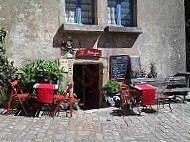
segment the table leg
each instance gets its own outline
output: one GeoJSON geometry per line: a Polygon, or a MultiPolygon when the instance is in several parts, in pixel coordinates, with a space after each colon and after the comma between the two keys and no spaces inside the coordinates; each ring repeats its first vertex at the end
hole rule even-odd
{"type": "Polygon", "coordinates": [[[186,79],[186,84],[188,88],[189,86],[190,88],[189,83],[190,76],[187,76],[186,79]]]}

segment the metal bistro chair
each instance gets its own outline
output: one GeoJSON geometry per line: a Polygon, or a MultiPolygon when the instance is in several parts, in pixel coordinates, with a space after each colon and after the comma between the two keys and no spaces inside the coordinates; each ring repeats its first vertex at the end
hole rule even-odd
{"type": "Polygon", "coordinates": [[[158,108],[156,109],[160,108],[161,103],[164,109],[164,105],[167,104],[168,104],[171,111],[172,112],[171,104],[172,98],[173,97],[164,94],[164,90],[163,90],[157,94],[157,102],[158,108]]]}
{"type": "Polygon", "coordinates": [[[23,93],[23,92],[18,84],[18,81],[13,81],[15,82],[9,82],[11,90],[10,92],[9,99],[7,106],[7,111],[6,115],[10,114],[9,113],[9,109],[10,110],[12,104],[15,103],[19,103],[23,110],[26,116],[27,114],[28,116],[28,112],[26,110],[25,106],[23,104],[23,100],[25,100],[29,97],[29,93],[23,93]]]}
{"type": "Polygon", "coordinates": [[[163,84],[160,83],[158,88],[156,90],[157,108],[157,111],[159,111],[159,110],[161,103],[164,109],[164,105],[167,104],[168,104],[169,107],[171,112],[172,112],[171,103],[171,102],[173,98],[173,96],[168,96],[170,95],[165,94],[165,90],[170,86],[173,85],[173,80],[174,80],[172,76],[170,76],[165,79],[163,84]]]}

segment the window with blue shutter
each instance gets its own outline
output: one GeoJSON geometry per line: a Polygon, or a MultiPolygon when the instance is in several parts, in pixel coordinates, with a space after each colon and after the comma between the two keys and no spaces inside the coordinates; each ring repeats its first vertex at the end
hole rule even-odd
{"type": "Polygon", "coordinates": [[[133,5],[132,0],[108,0],[107,12],[108,20],[108,25],[123,26],[128,27],[133,26],[133,5]]]}
{"type": "Polygon", "coordinates": [[[66,23],[70,23],[85,24],[94,24],[94,0],[65,0],[66,8],[66,23]]]}

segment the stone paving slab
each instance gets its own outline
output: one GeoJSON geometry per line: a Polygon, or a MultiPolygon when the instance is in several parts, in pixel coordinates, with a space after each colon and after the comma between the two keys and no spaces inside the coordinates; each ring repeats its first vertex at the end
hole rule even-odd
{"type": "MultiPolygon", "coordinates": [[[[84,110],[74,111],[72,118],[66,117],[66,112],[60,112],[59,116],[53,118],[47,115],[42,115],[39,117],[35,117],[16,116],[12,115],[6,116],[2,114],[0,116],[0,142],[67,142],[129,142],[175,142],[173,141],[190,142],[190,104],[185,104],[178,103],[172,104],[173,112],[170,111],[169,107],[161,108],[158,113],[148,113],[142,112],[141,116],[133,114],[129,114],[126,116],[121,115],[122,113],[120,109],[112,107],[106,108],[82,111],[84,110]]],[[[156,106],[153,107],[156,109],[156,106]]]]}

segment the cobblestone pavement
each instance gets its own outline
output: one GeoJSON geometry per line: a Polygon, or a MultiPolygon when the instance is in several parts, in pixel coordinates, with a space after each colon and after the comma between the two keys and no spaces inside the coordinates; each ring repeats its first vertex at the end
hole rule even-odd
{"type": "Polygon", "coordinates": [[[115,142],[123,142],[121,141],[130,142],[173,142],[177,141],[184,142],[190,142],[190,104],[183,104],[179,103],[177,104],[172,104],[173,111],[171,113],[167,106],[164,108],[160,109],[159,113],[148,113],[142,112],[140,116],[136,115],[132,115],[122,116],[118,108],[110,107],[112,108],[103,108],[95,110],[80,111],[75,111],[73,117],[71,118],[65,116],[65,112],[60,113],[60,115],[53,118],[46,115],[39,117],[34,118],[34,117],[15,116],[11,115],[7,116],[3,115],[0,115],[0,142],[42,142],[40,141],[49,142],[115,142]]]}

